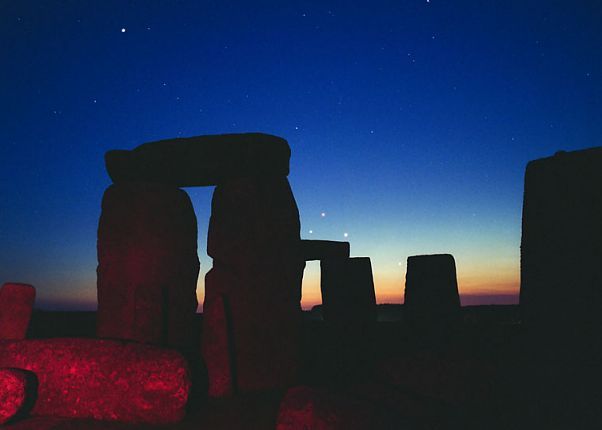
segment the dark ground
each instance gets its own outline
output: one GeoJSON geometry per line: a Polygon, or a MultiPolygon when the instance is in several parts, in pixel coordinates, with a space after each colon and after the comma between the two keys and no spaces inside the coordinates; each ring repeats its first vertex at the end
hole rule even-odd
{"type": "MultiPolygon", "coordinates": [[[[463,307],[459,326],[446,328],[444,336],[412,336],[403,321],[401,305],[379,305],[377,324],[373,327],[331,327],[322,322],[320,307],[304,314],[301,385],[310,386],[336,399],[338,413],[352,412],[368,418],[369,428],[432,429],[463,428],[485,429],[576,428],[597,428],[599,421],[598,379],[599,362],[580,355],[578,361],[557,359],[565,345],[562,341],[552,347],[533,346],[532,340],[521,325],[518,306],[504,305],[463,307]]],[[[232,399],[208,401],[201,393],[193,395],[186,420],[168,429],[274,429],[282,392],[239,395],[232,399]]],[[[63,337],[95,337],[95,312],[47,312],[38,310],[33,314],[29,338],[63,337]]],[[[130,429],[150,427],[86,421],[31,418],[8,427],[15,429],[130,429]]],[[[200,339],[201,314],[196,329],[200,339]]]]}

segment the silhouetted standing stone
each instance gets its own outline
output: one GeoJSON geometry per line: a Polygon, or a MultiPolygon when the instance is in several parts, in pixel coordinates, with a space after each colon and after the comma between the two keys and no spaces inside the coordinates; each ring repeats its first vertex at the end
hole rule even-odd
{"type": "Polygon", "coordinates": [[[566,153],[561,152],[552,157],[531,161],[526,168],[522,230],[521,253],[521,280],[520,303],[524,323],[528,325],[530,332],[550,336],[552,341],[564,334],[571,338],[590,342],[596,340],[599,344],[602,325],[602,147],[566,153]]]}
{"type": "Polygon", "coordinates": [[[341,258],[336,258],[321,260],[321,286],[324,321],[339,324],[355,324],[376,321],[376,303],[371,264],[368,257],[341,258]]]}
{"type": "Polygon", "coordinates": [[[189,346],[194,343],[192,332],[197,305],[196,288],[199,266],[197,251],[197,231],[196,218],[188,195],[182,190],[169,186],[138,182],[111,185],[104,194],[98,232],[98,293],[97,332],[99,337],[125,339],[174,346],[189,346]]]}
{"type": "Polygon", "coordinates": [[[298,210],[286,177],[261,176],[227,181],[218,185],[214,191],[208,237],[208,253],[213,259],[213,269],[206,275],[202,348],[209,378],[209,390],[214,396],[233,392],[286,387],[293,383],[297,375],[302,272],[305,264],[300,254],[300,228],[298,210]],[[218,321],[226,320],[228,325],[226,332],[218,321]],[[226,356],[230,358],[231,367],[224,365],[226,356]],[[231,381],[232,387],[226,387],[223,381],[231,381]],[[228,340],[223,339],[224,333],[228,334],[228,340]]]}
{"type": "Polygon", "coordinates": [[[5,283],[0,290],[0,339],[25,339],[30,320],[35,298],[35,289],[32,285],[17,283],[5,283]]]}
{"type": "Polygon", "coordinates": [[[349,258],[350,252],[350,246],[349,242],[330,241],[322,240],[301,240],[301,249],[302,256],[305,261],[333,259],[333,258],[340,259],[349,258]]]}
{"type": "Polygon", "coordinates": [[[457,284],[455,262],[453,256],[448,254],[440,254],[438,255],[424,255],[408,257],[404,304],[404,313],[406,321],[412,328],[419,331],[424,330],[444,331],[457,322],[459,317],[460,303],[457,284]]]}
{"type": "Polygon", "coordinates": [[[226,180],[261,175],[280,176],[285,177],[289,172],[290,149],[285,139],[262,133],[214,135],[172,139],[146,143],[130,151],[124,150],[112,150],[105,154],[106,168],[113,182],[118,183],[130,181],[143,181],[173,185],[179,187],[216,185],[226,180]]]}

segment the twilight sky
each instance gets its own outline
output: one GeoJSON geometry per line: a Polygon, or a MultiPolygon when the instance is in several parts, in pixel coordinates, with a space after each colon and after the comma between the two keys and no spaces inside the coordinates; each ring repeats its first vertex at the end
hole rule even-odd
{"type": "MultiPolygon", "coordinates": [[[[111,148],[129,149],[150,140],[206,134],[259,131],[286,137],[292,149],[290,181],[300,210],[303,238],[350,240],[352,256],[371,256],[378,302],[402,302],[407,256],[428,253],[452,253],[456,260],[462,304],[517,302],[523,174],[527,161],[555,153],[602,144],[602,7],[598,1],[467,0],[323,1],[306,2],[270,1],[0,1],[0,282],[21,281],[38,287],[37,307],[49,309],[94,309],[96,302],[96,235],[102,192],[111,183],[104,169],[103,154],[111,148]]],[[[205,252],[211,188],[188,188],[198,217],[201,270],[197,293],[202,301],[204,275],[212,265],[205,252]]],[[[306,268],[303,295],[304,307],[320,302],[318,264],[306,268]]]]}

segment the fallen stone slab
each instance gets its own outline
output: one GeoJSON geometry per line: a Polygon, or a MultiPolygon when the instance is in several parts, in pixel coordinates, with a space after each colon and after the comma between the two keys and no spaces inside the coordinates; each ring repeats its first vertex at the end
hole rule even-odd
{"type": "Polygon", "coordinates": [[[0,290],[0,340],[7,339],[24,339],[30,322],[35,296],[35,288],[31,285],[19,283],[5,283],[0,290]]]}
{"type": "Polygon", "coordinates": [[[114,183],[129,181],[142,181],[168,184],[179,187],[215,185],[229,179],[251,176],[288,176],[289,170],[290,148],[286,140],[272,135],[260,133],[212,135],[164,140],[142,144],[133,150],[113,150],[106,153],[105,160],[108,173],[114,183]]]}
{"type": "Polygon", "coordinates": [[[188,367],[184,358],[176,351],[142,344],[117,341],[75,338],[57,338],[40,340],[0,341],[0,367],[15,367],[33,372],[38,378],[37,400],[30,414],[38,416],[51,416],[71,418],[87,418],[134,423],[159,424],[175,423],[184,417],[191,385],[188,367]]]}
{"type": "Polygon", "coordinates": [[[376,322],[376,301],[370,257],[355,257],[344,259],[329,259],[321,261],[321,286],[324,321],[339,324],[349,324],[353,325],[376,322]]]}
{"type": "Polygon", "coordinates": [[[137,182],[111,185],[105,192],[102,203],[102,210],[99,222],[97,247],[98,257],[97,280],[98,305],[97,320],[97,337],[131,340],[175,347],[187,347],[195,344],[192,327],[196,318],[197,300],[196,291],[199,268],[197,249],[197,222],[190,198],[185,191],[166,185],[137,182]]]}
{"type": "Polygon", "coordinates": [[[321,240],[301,240],[301,252],[302,256],[305,261],[323,260],[330,259],[342,259],[349,258],[350,252],[350,246],[349,242],[345,242],[321,240]]]}
{"type": "Polygon", "coordinates": [[[23,369],[9,368],[0,368],[0,426],[7,422],[25,415],[35,399],[36,394],[37,382],[34,374],[23,369]]]}

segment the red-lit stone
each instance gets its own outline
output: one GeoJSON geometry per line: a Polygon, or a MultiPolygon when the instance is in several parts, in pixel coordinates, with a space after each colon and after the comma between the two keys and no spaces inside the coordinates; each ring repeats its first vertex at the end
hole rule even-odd
{"type": "Polygon", "coordinates": [[[276,430],[302,430],[306,429],[319,430],[347,430],[376,428],[373,421],[374,413],[373,405],[368,402],[361,402],[351,396],[340,393],[335,393],[322,389],[300,386],[289,389],[281,402],[276,425],[276,430]]]}
{"type": "Polygon", "coordinates": [[[213,259],[213,269],[206,275],[203,332],[203,354],[209,373],[210,392],[222,392],[222,381],[231,380],[234,392],[240,392],[287,387],[294,383],[298,368],[301,280],[305,264],[300,251],[299,216],[297,207],[286,177],[253,177],[226,182],[217,186],[213,196],[211,217],[208,236],[208,253],[213,259]],[[226,372],[229,368],[224,364],[225,345],[230,359],[230,376],[212,371],[226,372]],[[214,355],[207,353],[221,347],[223,351],[214,355]],[[225,319],[227,323],[227,331],[218,324],[225,319]]]}
{"type": "Polygon", "coordinates": [[[32,285],[17,283],[5,283],[0,290],[0,339],[25,339],[30,320],[35,297],[35,289],[32,285]]]}
{"type": "Polygon", "coordinates": [[[35,373],[39,384],[36,402],[31,415],[44,415],[77,418],[89,418],[137,423],[164,424],[177,422],[183,418],[191,384],[186,361],[177,351],[147,345],[117,341],[73,338],[39,340],[0,341],[0,367],[15,367],[25,369],[35,373]]]}
{"type": "Polygon", "coordinates": [[[97,333],[99,337],[134,340],[142,342],[181,347],[195,344],[193,327],[197,308],[196,288],[199,268],[197,252],[197,227],[195,214],[188,194],[180,189],[158,184],[142,183],[125,183],[111,186],[105,192],[99,224],[97,246],[99,263],[97,284],[98,292],[97,333]]]}
{"type": "Polygon", "coordinates": [[[0,425],[4,424],[18,415],[24,412],[28,404],[28,400],[32,400],[35,395],[35,385],[31,382],[35,379],[31,373],[21,369],[9,368],[0,368],[0,425]]]}

